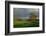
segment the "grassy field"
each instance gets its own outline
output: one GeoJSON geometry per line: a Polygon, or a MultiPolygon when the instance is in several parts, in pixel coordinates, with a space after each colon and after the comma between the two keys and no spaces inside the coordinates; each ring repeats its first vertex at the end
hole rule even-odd
{"type": "Polygon", "coordinates": [[[14,26],[13,24],[14,28],[18,28],[27,27],[39,27],[39,19],[35,19],[35,22],[33,19],[32,21],[22,20],[19,21],[15,19],[13,20],[14,24],[13,22],[14,26]]]}

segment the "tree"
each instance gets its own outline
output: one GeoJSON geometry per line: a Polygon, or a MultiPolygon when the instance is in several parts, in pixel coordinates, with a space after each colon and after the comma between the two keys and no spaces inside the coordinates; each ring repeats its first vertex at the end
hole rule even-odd
{"type": "Polygon", "coordinates": [[[31,12],[30,15],[30,19],[31,21],[35,21],[37,16],[36,17],[35,12],[31,12]]]}

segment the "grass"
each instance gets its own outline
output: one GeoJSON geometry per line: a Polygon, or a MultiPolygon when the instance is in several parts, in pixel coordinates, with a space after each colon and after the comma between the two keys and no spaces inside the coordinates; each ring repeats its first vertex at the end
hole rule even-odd
{"type": "Polygon", "coordinates": [[[34,20],[30,21],[25,20],[17,21],[16,19],[12,20],[15,22],[13,23],[14,25],[13,24],[14,28],[18,28],[27,27],[39,27],[39,19],[35,19],[35,22],[34,20]]]}

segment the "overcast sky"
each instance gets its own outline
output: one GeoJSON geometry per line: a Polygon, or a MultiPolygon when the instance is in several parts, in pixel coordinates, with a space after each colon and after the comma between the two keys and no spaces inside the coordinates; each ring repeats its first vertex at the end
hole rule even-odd
{"type": "Polygon", "coordinates": [[[15,8],[13,9],[14,15],[14,16],[21,17],[26,17],[31,16],[30,13],[34,12],[34,14],[38,16],[39,15],[39,11],[37,7],[37,9],[35,8],[15,8]]]}

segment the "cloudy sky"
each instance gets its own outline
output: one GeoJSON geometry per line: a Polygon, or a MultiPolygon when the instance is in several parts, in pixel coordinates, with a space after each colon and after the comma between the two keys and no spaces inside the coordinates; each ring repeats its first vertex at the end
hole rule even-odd
{"type": "Polygon", "coordinates": [[[38,16],[39,14],[39,9],[37,8],[14,8],[13,10],[14,14],[14,18],[15,16],[18,17],[26,17],[31,16],[30,13],[34,12],[34,14],[38,16]]]}

